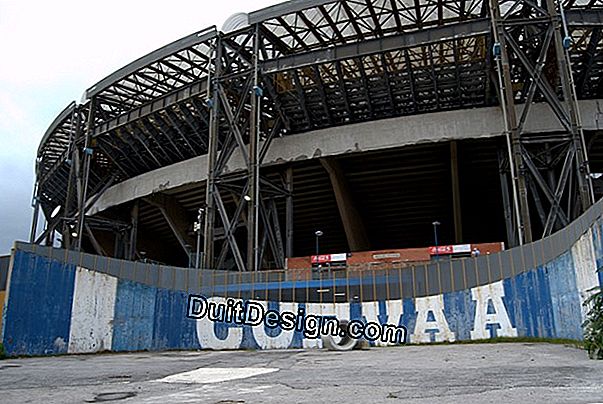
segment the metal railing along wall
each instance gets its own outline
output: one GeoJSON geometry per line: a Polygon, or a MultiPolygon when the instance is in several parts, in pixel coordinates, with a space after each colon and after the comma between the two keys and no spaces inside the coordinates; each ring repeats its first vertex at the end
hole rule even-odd
{"type": "Polygon", "coordinates": [[[537,268],[570,251],[573,246],[603,214],[603,200],[602,199],[567,227],[547,238],[516,248],[498,253],[470,258],[447,260],[408,266],[402,263],[389,269],[348,270],[314,273],[310,270],[302,271],[278,271],[244,272],[200,270],[121,260],[49,247],[20,243],[15,244],[18,251],[44,257],[53,261],[102,273],[124,280],[159,288],[184,291],[191,294],[287,302],[309,302],[332,303],[355,301],[372,301],[422,297],[469,289],[497,282],[537,268]]]}

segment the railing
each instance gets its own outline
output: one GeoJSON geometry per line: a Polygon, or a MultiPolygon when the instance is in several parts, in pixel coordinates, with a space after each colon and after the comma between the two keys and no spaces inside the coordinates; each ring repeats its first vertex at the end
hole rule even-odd
{"type": "Polygon", "coordinates": [[[218,296],[280,301],[315,302],[375,301],[430,296],[468,289],[493,283],[542,266],[568,251],[603,213],[603,200],[600,200],[584,214],[564,229],[542,240],[502,252],[476,257],[407,266],[403,264],[396,268],[358,271],[346,270],[317,273],[307,270],[240,272],[190,269],[121,260],[71,251],[21,243],[16,244],[17,251],[43,256],[62,263],[110,275],[125,281],[130,281],[150,286],[208,296],[218,296]]]}

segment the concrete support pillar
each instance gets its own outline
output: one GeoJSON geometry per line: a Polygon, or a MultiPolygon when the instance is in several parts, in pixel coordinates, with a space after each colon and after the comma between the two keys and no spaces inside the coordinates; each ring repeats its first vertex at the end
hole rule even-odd
{"type": "Polygon", "coordinates": [[[293,249],[293,238],[294,232],[293,228],[294,224],[293,217],[293,174],[293,167],[288,167],[286,174],[286,184],[287,190],[290,194],[286,197],[286,257],[289,258],[293,257],[294,252],[293,249]]]}
{"type": "Polygon", "coordinates": [[[172,197],[165,195],[159,194],[143,199],[148,203],[156,207],[160,210],[185,253],[186,253],[190,261],[191,247],[194,245],[195,241],[187,232],[187,230],[192,223],[189,219],[185,209],[172,197]]]}
{"type": "Polygon", "coordinates": [[[132,207],[131,216],[131,224],[129,245],[128,258],[130,260],[134,260],[136,256],[137,248],[138,227],[139,205],[139,201],[136,201],[132,207]]]}
{"type": "Polygon", "coordinates": [[[463,242],[462,216],[461,205],[461,195],[459,178],[458,157],[458,146],[456,141],[451,141],[450,145],[451,165],[452,195],[453,209],[455,236],[455,241],[458,245],[463,242]]]}
{"type": "Polygon", "coordinates": [[[346,235],[350,252],[366,251],[370,250],[370,245],[364,224],[360,215],[354,205],[347,182],[338,162],[332,158],[321,158],[321,163],[329,175],[346,235]]]}

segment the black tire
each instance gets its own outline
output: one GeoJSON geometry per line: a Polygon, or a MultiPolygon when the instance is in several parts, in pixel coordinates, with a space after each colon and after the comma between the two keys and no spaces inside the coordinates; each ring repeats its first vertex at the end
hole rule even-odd
{"type": "Polygon", "coordinates": [[[348,326],[348,321],[342,320],[339,324],[340,329],[345,332],[345,336],[340,338],[342,339],[339,342],[335,341],[334,337],[330,335],[324,335],[320,337],[323,343],[323,347],[331,351],[351,351],[359,344],[360,340],[351,338],[348,334],[347,330],[348,326]]]}

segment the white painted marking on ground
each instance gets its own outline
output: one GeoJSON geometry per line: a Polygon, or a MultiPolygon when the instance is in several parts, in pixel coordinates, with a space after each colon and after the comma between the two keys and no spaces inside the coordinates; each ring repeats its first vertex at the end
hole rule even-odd
{"type": "Polygon", "coordinates": [[[236,385],[225,389],[221,386],[213,385],[203,385],[202,387],[192,388],[185,391],[180,391],[168,394],[162,394],[151,397],[143,398],[141,402],[162,404],[166,403],[180,403],[180,404],[213,402],[235,402],[239,401],[243,402],[243,400],[238,400],[237,397],[253,394],[261,394],[268,390],[277,387],[273,385],[262,385],[251,387],[240,387],[236,385]],[[224,400],[217,401],[221,398],[224,400]]]}
{"type": "Polygon", "coordinates": [[[201,368],[196,370],[168,376],[157,381],[167,383],[196,384],[208,384],[248,378],[260,375],[272,373],[279,371],[279,368],[201,368]]]}

